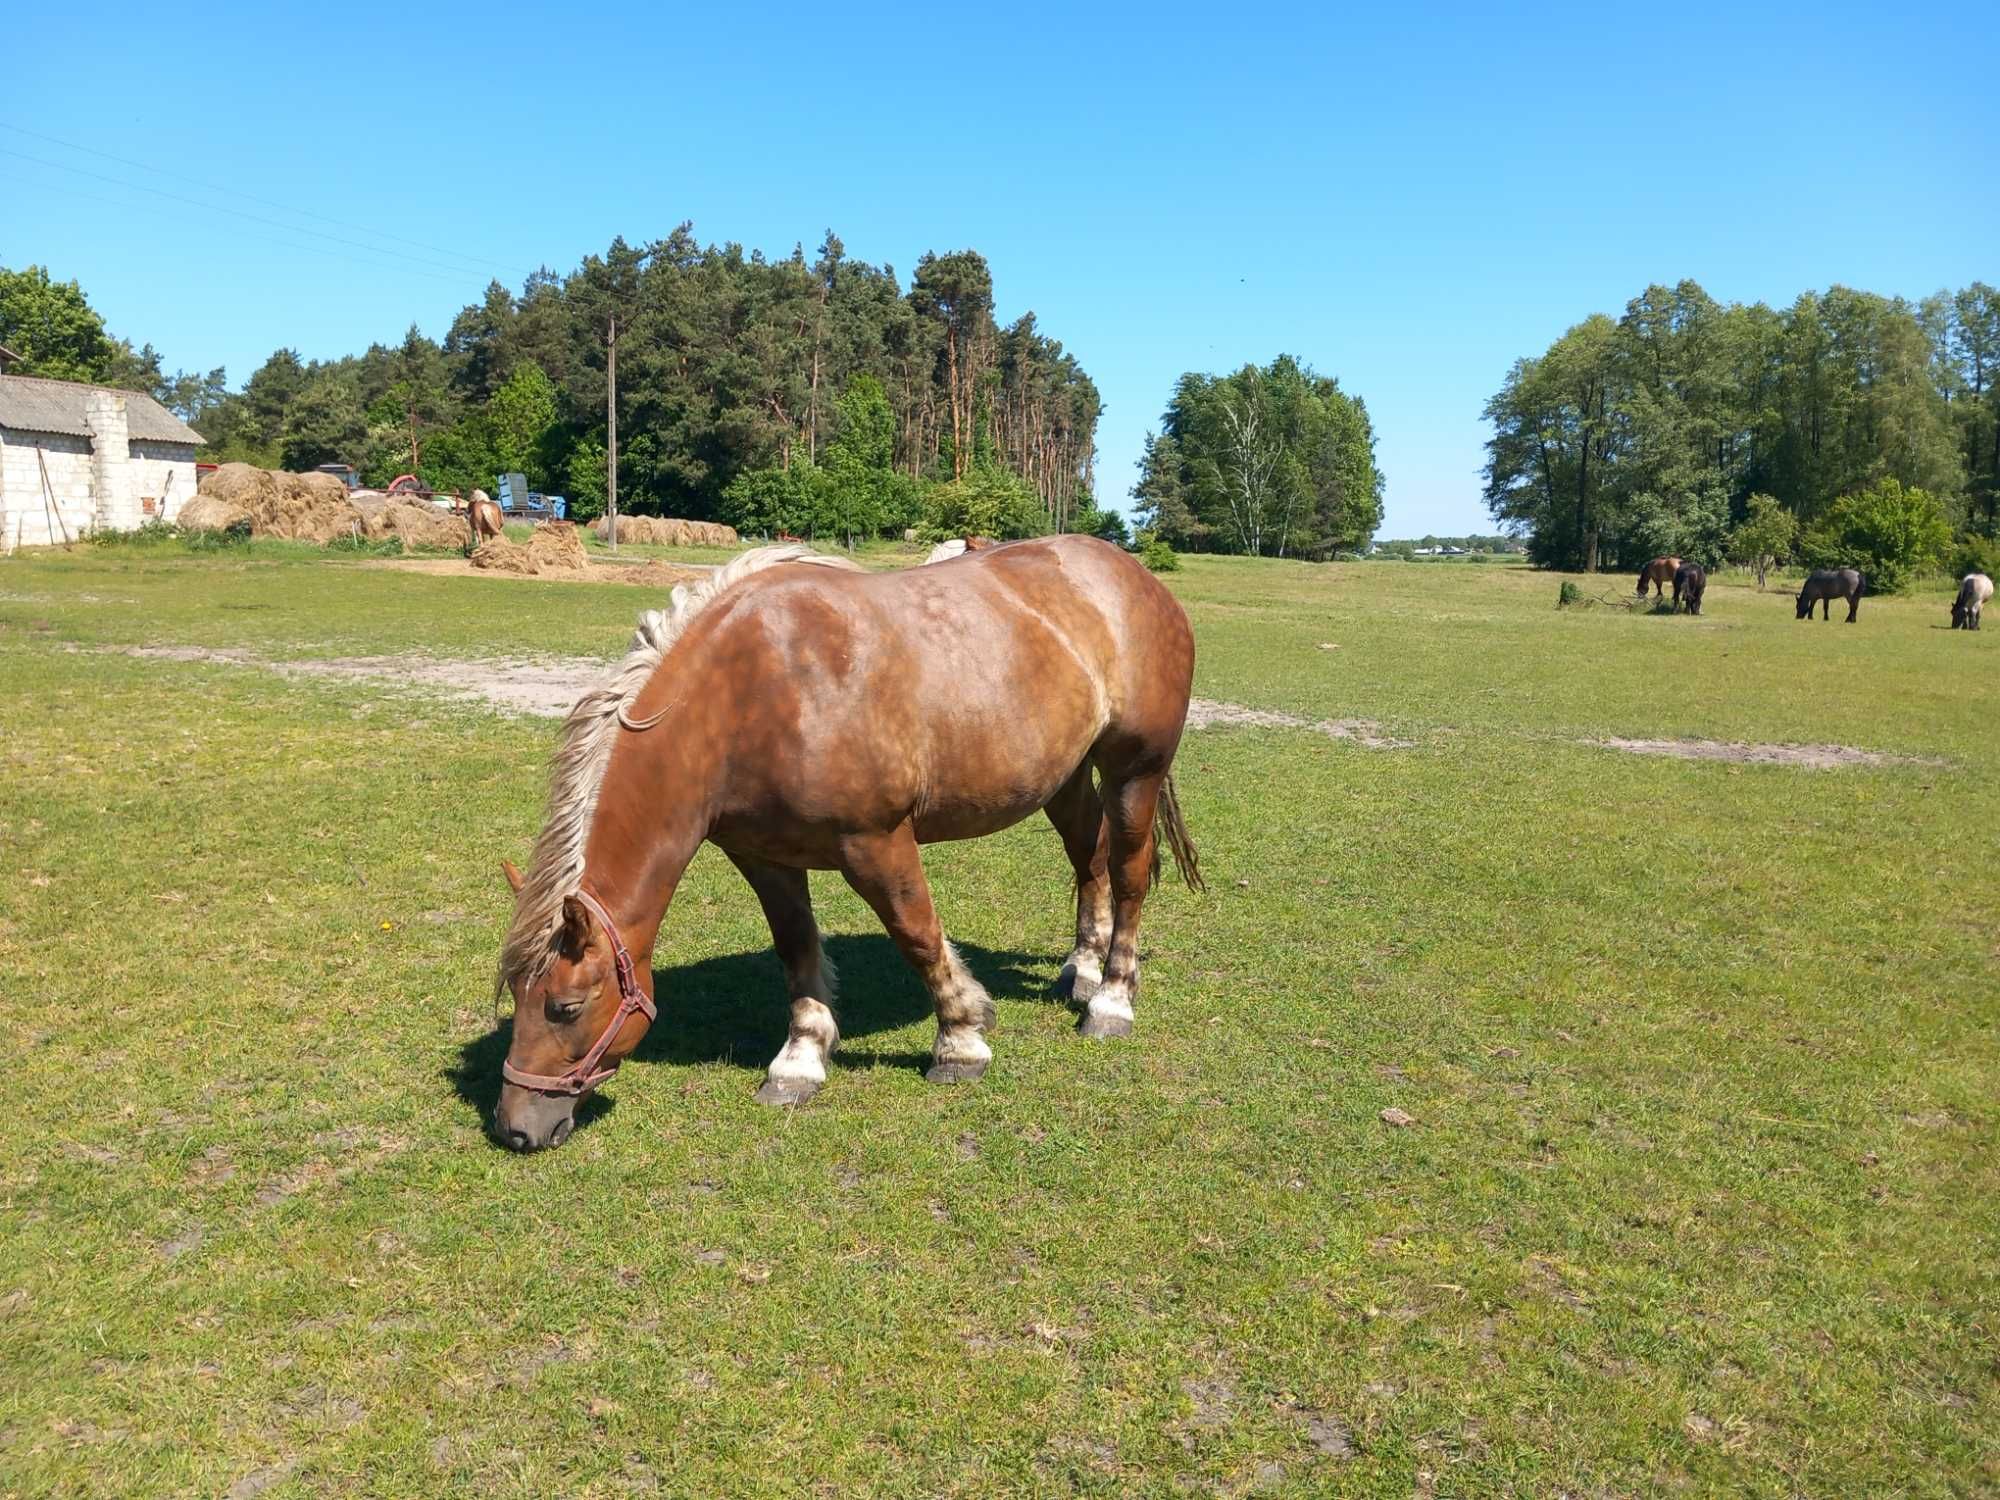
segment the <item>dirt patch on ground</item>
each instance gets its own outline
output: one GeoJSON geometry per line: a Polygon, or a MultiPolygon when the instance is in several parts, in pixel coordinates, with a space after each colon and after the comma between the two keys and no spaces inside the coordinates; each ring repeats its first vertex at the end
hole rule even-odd
{"type": "Polygon", "coordinates": [[[565,572],[514,574],[475,567],[465,558],[368,559],[359,566],[455,577],[526,579],[542,582],[570,582],[613,583],[669,590],[675,585],[696,581],[712,570],[706,565],[683,565],[654,560],[640,563],[615,564],[593,559],[587,573],[565,572]]]}
{"type": "Polygon", "coordinates": [[[1186,725],[1191,730],[1215,727],[1248,727],[1301,729],[1357,744],[1370,749],[1400,749],[1413,747],[1414,742],[1385,735],[1377,722],[1358,719],[1314,720],[1278,711],[1258,709],[1195,697],[1190,700],[1186,725]]]}
{"type": "Polygon", "coordinates": [[[1766,764],[1820,770],[1907,764],[1938,766],[1946,763],[1938,759],[1863,750],[1835,744],[1761,744],[1705,740],[1609,738],[1584,742],[1628,753],[1741,764],[1766,764]]]}
{"type": "Polygon", "coordinates": [[[173,646],[115,648],[125,654],[144,658],[264,668],[287,677],[328,678],[413,685],[458,701],[482,703],[511,712],[547,717],[563,717],[583,691],[606,673],[609,664],[589,658],[490,660],[483,661],[442,659],[414,655],[358,657],[272,662],[245,651],[173,646]]]}
{"type": "MultiPolygon", "coordinates": [[[[285,676],[344,679],[415,685],[461,701],[478,701],[512,712],[551,717],[564,716],[578,697],[608,671],[609,663],[587,658],[468,660],[430,657],[416,654],[271,661],[244,650],[181,646],[133,646],[109,649],[134,657],[264,668],[285,676]]],[[[1230,726],[1303,729],[1373,749],[1409,748],[1414,742],[1386,737],[1371,720],[1318,720],[1202,699],[1192,699],[1186,725],[1191,729],[1230,726]]],[[[379,561],[374,565],[482,577],[458,559],[379,561]]],[[[673,565],[649,562],[628,571],[649,574],[642,581],[655,585],[686,580],[664,576],[673,565]]],[[[599,567],[592,574],[598,578],[620,570],[599,567]]],[[[675,570],[690,578],[702,576],[700,569],[675,570]]]]}

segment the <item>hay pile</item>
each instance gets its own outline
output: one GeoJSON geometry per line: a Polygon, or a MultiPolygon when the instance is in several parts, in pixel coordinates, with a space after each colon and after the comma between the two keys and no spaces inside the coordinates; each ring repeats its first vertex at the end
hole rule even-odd
{"type": "Polygon", "coordinates": [[[676,586],[699,581],[709,575],[705,569],[683,567],[656,559],[614,570],[618,575],[618,580],[629,584],[669,591],[676,586]]]}
{"type": "Polygon", "coordinates": [[[202,479],[198,497],[209,497],[240,509],[251,522],[253,535],[324,543],[353,534],[362,527],[363,516],[349,500],[345,485],[331,474],[301,474],[264,470],[244,463],[228,463],[202,479]]]}
{"type": "Polygon", "coordinates": [[[451,515],[426,502],[412,501],[402,497],[386,497],[382,504],[364,508],[366,534],[372,541],[399,537],[406,550],[421,547],[462,551],[469,538],[469,527],[465,519],[451,515]]]}
{"type": "MultiPolygon", "coordinates": [[[[618,519],[617,538],[621,544],[632,543],[675,546],[723,547],[739,545],[739,537],[734,528],[718,523],[654,517],[621,515],[618,519]]],[[[609,517],[600,517],[592,528],[600,540],[610,540],[609,517]]]]}
{"type": "Polygon", "coordinates": [[[212,494],[199,493],[182,507],[174,518],[177,525],[184,529],[197,530],[224,530],[250,518],[250,512],[241,505],[212,494]]]}
{"type": "Polygon", "coordinates": [[[474,567],[528,576],[539,576],[551,573],[586,571],[589,565],[580,536],[572,523],[559,521],[537,523],[527,545],[516,544],[503,537],[487,540],[472,552],[470,560],[474,567]]]}

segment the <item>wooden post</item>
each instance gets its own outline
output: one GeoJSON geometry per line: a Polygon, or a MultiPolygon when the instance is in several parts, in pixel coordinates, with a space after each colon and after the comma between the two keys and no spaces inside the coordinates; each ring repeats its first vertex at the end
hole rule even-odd
{"type": "MultiPolygon", "coordinates": [[[[44,451],[38,442],[36,448],[44,493],[45,511],[52,514],[54,522],[60,527],[65,551],[71,550],[71,544],[65,521],[61,518],[59,506],[55,501],[47,469],[44,451]]],[[[56,533],[51,529],[49,539],[52,544],[56,533]]]]}
{"type": "Polygon", "coordinates": [[[618,550],[617,503],[617,413],[616,390],[616,320],[614,315],[609,321],[607,411],[607,496],[608,542],[613,554],[618,550]]]}

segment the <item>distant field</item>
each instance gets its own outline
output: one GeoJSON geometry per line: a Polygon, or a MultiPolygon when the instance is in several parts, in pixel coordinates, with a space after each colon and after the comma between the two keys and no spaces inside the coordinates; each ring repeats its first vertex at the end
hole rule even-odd
{"type": "MultiPolygon", "coordinates": [[[[945,927],[1000,1001],[995,1067],[977,1087],[928,1087],[929,1003],[869,914],[836,878],[814,883],[843,983],[844,1064],[807,1108],[766,1112],[750,1096],[785,1029],[782,983],[753,899],[719,855],[696,860],[657,953],[661,1022],[563,1150],[517,1159],[484,1135],[505,1040],[488,1000],[508,900],[494,862],[523,856],[537,829],[552,728],[381,683],[131,655],[130,647],[205,647],[254,659],[613,657],[644,597],[629,587],[419,576],[279,549],[82,548],[0,561],[0,1038],[11,1148],[0,1160],[0,1494],[505,1495],[1964,1495],[2000,1491],[2000,877],[1999,635],[1949,633],[1944,589],[1863,602],[1859,624],[1795,622],[1789,593],[1718,581],[1698,621],[1604,607],[1557,612],[1557,577],[1513,566],[1310,565],[1194,557],[1170,579],[1198,630],[1198,694],[1281,722],[1190,733],[1177,777],[1212,892],[1165,888],[1149,906],[1137,1036],[1087,1045],[1046,991],[1069,940],[1068,867],[1044,822],[928,853],[945,927]],[[1750,752],[1808,744],[1886,757],[1838,771],[1761,763],[1750,752]],[[1603,748],[1609,739],[1734,742],[1735,759],[1684,759],[1603,748]]],[[[1586,594],[1630,595],[1624,575],[1582,580],[1586,594]]]]}

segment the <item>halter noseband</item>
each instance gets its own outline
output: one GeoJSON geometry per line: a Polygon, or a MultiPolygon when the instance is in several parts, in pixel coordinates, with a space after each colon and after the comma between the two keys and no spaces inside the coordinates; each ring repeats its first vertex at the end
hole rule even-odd
{"type": "Polygon", "coordinates": [[[618,1066],[615,1062],[599,1071],[597,1066],[627,1018],[634,1013],[643,1013],[649,1022],[656,1018],[656,1006],[637,981],[635,965],[606,907],[581,887],[575,895],[597,916],[612,946],[620,998],[619,1007],[587,1054],[561,1075],[540,1075],[516,1068],[510,1061],[503,1061],[502,1078],[521,1087],[552,1094],[581,1095],[613,1076],[618,1066]]]}

